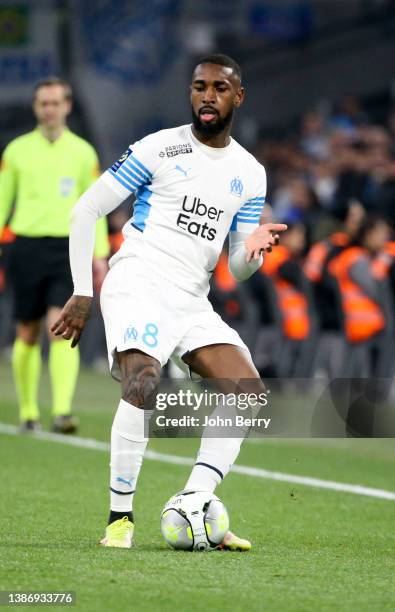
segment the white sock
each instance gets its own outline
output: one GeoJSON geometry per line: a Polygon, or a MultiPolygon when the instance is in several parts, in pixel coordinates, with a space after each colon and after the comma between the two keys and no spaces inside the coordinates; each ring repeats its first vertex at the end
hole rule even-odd
{"type": "MultiPolygon", "coordinates": [[[[203,432],[200,447],[195,465],[185,486],[185,490],[201,490],[213,493],[216,487],[220,483],[230,470],[238,456],[243,439],[246,432],[238,428],[234,428],[234,433],[242,436],[229,438],[222,437],[214,437],[226,432],[220,427],[206,426],[203,432]]],[[[228,417],[236,414],[235,406],[227,406],[225,397],[225,401],[220,403],[210,417],[228,417]]]]}
{"type": "Polygon", "coordinates": [[[195,465],[185,486],[185,490],[208,491],[213,493],[216,487],[220,483],[230,470],[239,453],[242,439],[238,438],[206,438],[202,437],[201,444],[195,465]]]}
{"type": "Polygon", "coordinates": [[[111,510],[119,512],[131,512],[136,485],[148,439],[144,434],[144,425],[148,423],[151,412],[136,407],[121,399],[113,423],[111,433],[111,456],[110,503],[111,510]]]}

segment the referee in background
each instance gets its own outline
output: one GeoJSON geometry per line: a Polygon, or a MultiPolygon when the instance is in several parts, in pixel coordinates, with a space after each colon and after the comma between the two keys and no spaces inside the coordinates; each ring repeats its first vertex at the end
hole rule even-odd
{"type": "MultiPolygon", "coordinates": [[[[65,340],[54,337],[49,331],[73,289],[68,256],[68,240],[71,210],[79,197],[97,177],[99,170],[97,154],[90,144],[70,131],[65,124],[72,107],[72,92],[68,83],[55,76],[39,82],[34,91],[33,109],[38,124],[35,130],[13,140],[4,151],[0,175],[0,233],[11,214],[9,225],[16,237],[11,249],[7,274],[14,296],[14,313],[17,325],[12,357],[13,371],[19,404],[22,431],[40,430],[38,398],[38,390],[41,365],[40,330],[42,318],[46,315],[46,327],[49,338],[49,368],[52,391],[52,429],[59,433],[72,433],[77,429],[78,419],[70,413],[79,367],[79,353],[65,340]]],[[[106,221],[102,218],[97,224],[94,270],[98,285],[106,273],[109,250],[106,221]]]]}

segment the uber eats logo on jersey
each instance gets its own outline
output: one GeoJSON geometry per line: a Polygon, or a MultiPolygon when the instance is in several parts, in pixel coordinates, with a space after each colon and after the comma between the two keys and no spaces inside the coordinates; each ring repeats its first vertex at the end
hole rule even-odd
{"type": "Polygon", "coordinates": [[[204,238],[210,241],[214,240],[216,235],[217,230],[212,225],[206,222],[209,221],[218,222],[221,215],[224,211],[213,206],[203,203],[200,198],[196,197],[192,198],[187,196],[184,196],[182,204],[182,209],[184,212],[179,213],[177,220],[177,226],[191,234],[204,238]],[[192,220],[191,215],[196,217],[192,220]]]}

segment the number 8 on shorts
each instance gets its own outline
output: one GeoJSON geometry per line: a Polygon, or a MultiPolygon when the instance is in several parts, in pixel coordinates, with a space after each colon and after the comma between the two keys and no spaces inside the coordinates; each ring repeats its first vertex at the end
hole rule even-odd
{"type": "Polygon", "coordinates": [[[157,339],[158,331],[158,326],[153,323],[147,323],[145,327],[145,330],[142,336],[143,341],[148,347],[153,348],[157,346],[158,342],[158,337],[157,339]]]}

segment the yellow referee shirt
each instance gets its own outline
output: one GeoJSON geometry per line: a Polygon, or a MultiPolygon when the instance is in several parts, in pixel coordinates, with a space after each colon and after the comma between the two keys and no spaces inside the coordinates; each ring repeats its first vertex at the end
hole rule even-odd
{"type": "MultiPolygon", "coordinates": [[[[87,142],[66,128],[58,139],[53,142],[48,141],[38,128],[33,131],[14,139],[6,148],[3,155],[0,177],[0,232],[9,216],[14,202],[15,204],[10,223],[10,227],[15,234],[28,237],[68,237],[70,229],[70,213],[77,200],[98,176],[98,160],[94,148],[87,142]]],[[[95,256],[104,257],[109,254],[109,246],[106,219],[100,219],[97,224],[95,256]]]]}

